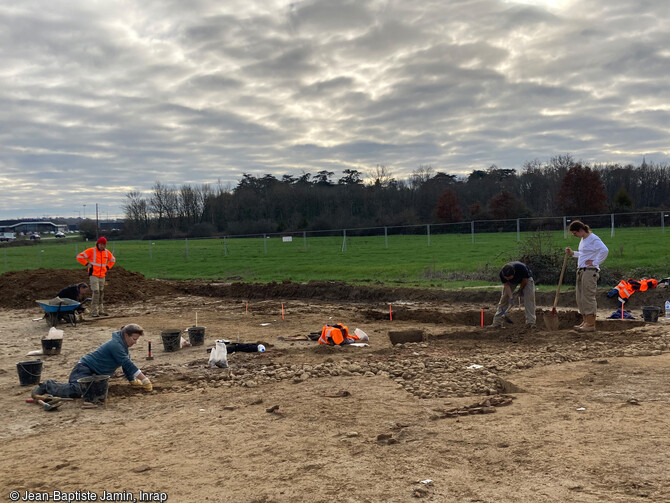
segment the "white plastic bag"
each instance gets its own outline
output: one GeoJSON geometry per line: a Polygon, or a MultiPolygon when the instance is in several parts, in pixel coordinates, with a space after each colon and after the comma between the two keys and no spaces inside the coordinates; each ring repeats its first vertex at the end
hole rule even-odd
{"type": "Polygon", "coordinates": [[[216,343],[215,347],[211,350],[209,360],[209,366],[211,367],[216,366],[220,368],[228,368],[226,343],[222,340],[216,340],[215,343],[216,343]]]}
{"type": "Polygon", "coordinates": [[[55,327],[51,327],[46,337],[43,338],[46,340],[63,339],[63,337],[64,331],[56,328],[55,327]]]}
{"type": "Polygon", "coordinates": [[[358,328],[356,328],[354,332],[354,334],[358,336],[359,338],[358,340],[363,342],[365,341],[369,341],[369,336],[362,330],[358,328]]]}

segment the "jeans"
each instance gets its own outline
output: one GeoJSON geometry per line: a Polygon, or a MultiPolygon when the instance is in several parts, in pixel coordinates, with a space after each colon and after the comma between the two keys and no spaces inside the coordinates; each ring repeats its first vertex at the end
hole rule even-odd
{"type": "Polygon", "coordinates": [[[62,383],[51,379],[40,384],[35,390],[35,394],[49,394],[56,397],[67,398],[81,398],[83,395],[80,384],[76,381],[80,378],[96,375],[87,365],[78,362],[73,369],[68,379],[69,383],[62,383]]]}

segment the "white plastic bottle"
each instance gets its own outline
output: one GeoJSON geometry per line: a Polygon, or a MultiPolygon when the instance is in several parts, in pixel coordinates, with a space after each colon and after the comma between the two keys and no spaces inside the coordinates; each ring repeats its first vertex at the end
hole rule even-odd
{"type": "Polygon", "coordinates": [[[667,299],[665,303],[665,316],[666,320],[670,320],[670,299],[667,299]]]}

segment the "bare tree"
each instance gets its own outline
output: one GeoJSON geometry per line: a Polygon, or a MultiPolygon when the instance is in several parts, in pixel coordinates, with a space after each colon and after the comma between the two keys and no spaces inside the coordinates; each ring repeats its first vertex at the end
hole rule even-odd
{"type": "Polygon", "coordinates": [[[393,180],[392,174],[386,166],[377,164],[375,168],[371,169],[368,174],[369,178],[371,178],[371,185],[384,188],[389,186],[393,180]]]}
{"type": "Polygon", "coordinates": [[[123,206],[126,219],[124,231],[132,235],[141,236],[146,234],[150,223],[147,200],[142,195],[139,191],[131,191],[126,194],[126,201],[123,206]]]}

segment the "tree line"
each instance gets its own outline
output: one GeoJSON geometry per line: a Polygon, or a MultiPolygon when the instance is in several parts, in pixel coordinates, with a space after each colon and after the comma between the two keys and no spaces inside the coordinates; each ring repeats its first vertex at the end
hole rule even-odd
{"type": "Polygon", "coordinates": [[[434,170],[431,166],[420,166],[405,180],[396,180],[385,166],[378,166],[366,175],[354,169],[345,169],[339,179],[333,180],[334,172],[324,170],[314,174],[304,173],[300,176],[283,175],[280,179],[271,174],[258,177],[245,173],[235,187],[208,184],[172,186],[157,181],[148,196],[136,191],[128,192],[124,205],[125,219],[123,233],[127,238],[198,237],[217,235],[233,235],[457,222],[471,220],[493,220],[564,215],[590,215],[614,212],[644,211],[670,208],[670,169],[668,165],[643,162],[640,166],[611,164],[588,165],[567,154],[553,157],[546,164],[536,160],[524,163],[521,170],[501,169],[494,165],[484,170],[475,170],[465,177],[434,170]]]}

